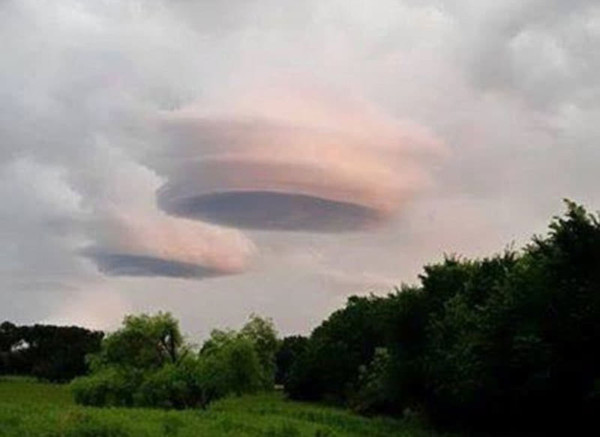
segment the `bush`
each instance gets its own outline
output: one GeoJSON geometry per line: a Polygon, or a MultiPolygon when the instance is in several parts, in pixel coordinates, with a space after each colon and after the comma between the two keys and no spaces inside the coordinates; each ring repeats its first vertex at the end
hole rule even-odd
{"type": "Polygon", "coordinates": [[[98,406],[146,406],[178,409],[200,407],[204,408],[214,400],[231,393],[240,394],[253,392],[273,384],[274,345],[278,344],[271,323],[254,316],[242,332],[226,331],[214,331],[199,353],[194,353],[184,345],[177,323],[169,314],[160,313],[156,316],[129,316],[124,319],[123,328],[108,336],[104,341],[100,352],[90,358],[92,375],[75,379],[71,385],[75,400],[79,404],[98,406]]]}
{"type": "Polygon", "coordinates": [[[83,405],[96,406],[130,406],[134,405],[134,396],[142,378],[141,374],[130,369],[125,369],[113,367],[107,367],[89,376],[79,377],[71,382],[71,388],[74,396],[75,402],[83,405]]]}

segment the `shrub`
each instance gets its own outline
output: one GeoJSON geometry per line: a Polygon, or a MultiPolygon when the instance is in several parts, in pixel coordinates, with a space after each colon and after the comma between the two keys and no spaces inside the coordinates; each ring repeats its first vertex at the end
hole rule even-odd
{"type": "Polygon", "coordinates": [[[107,367],[89,376],[79,377],[71,382],[71,387],[74,397],[76,403],[92,406],[130,406],[134,404],[134,397],[141,380],[142,375],[130,369],[125,369],[113,367],[107,367]]]}
{"type": "Polygon", "coordinates": [[[183,343],[177,322],[168,314],[160,313],[156,316],[129,316],[124,319],[123,328],[105,338],[100,352],[90,358],[92,372],[89,376],[77,378],[71,385],[75,400],[79,404],[98,406],[147,406],[178,409],[198,407],[204,408],[213,400],[231,393],[240,394],[253,392],[272,384],[274,353],[271,349],[278,343],[271,323],[254,316],[241,334],[231,331],[214,331],[199,353],[193,353],[183,343]]]}

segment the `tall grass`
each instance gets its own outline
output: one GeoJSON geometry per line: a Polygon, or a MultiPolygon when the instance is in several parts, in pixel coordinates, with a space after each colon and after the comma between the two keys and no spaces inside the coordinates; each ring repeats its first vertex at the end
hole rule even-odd
{"type": "Polygon", "coordinates": [[[357,416],[340,409],[286,401],[281,394],[267,394],[227,398],[216,402],[207,410],[168,411],[152,409],[100,408],[81,407],[74,404],[68,386],[41,383],[21,378],[0,378],[0,437],[135,437],[172,436],[184,437],[213,436],[264,436],[281,437],[310,436],[318,437],[349,436],[433,436],[434,434],[415,423],[379,418],[370,419],[357,416]]]}

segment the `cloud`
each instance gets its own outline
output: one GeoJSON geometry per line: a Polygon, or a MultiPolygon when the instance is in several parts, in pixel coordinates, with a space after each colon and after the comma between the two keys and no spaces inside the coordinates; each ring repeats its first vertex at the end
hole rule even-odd
{"type": "Polygon", "coordinates": [[[174,199],[168,188],[160,193],[159,200],[161,207],[170,214],[197,218],[211,222],[250,229],[261,229],[287,231],[300,230],[316,232],[341,232],[372,227],[384,220],[383,215],[370,208],[349,202],[342,202],[319,197],[291,192],[261,191],[246,190],[242,191],[225,191],[174,199]]]}
{"type": "Polygon", "coordinates": [[[252,242],[235,230],[228,230],[183,219],[172,218],[152,209],[150,211],[130,210],[127,214],[124,206],[87,225],[94,229],[92,245],[82,249],[81,254],[94,262],[102,273],[113,276],[158,276],[193,279],[203,279],[240,273],[247,269],[254,249],[252,242]]]}
{"type": "Polygon", "coordinates": [[[113,276],[158,276],[188,278],[206,278],[223,274],[222,272],[204,267],[198,264],[188,263],[162,258],[144,255],[105,252],[98,250],[90,249],[83,252],[85,256],[87,256],[95,262],[102,273],[113,276]]]}
{"type": "Polygon", "coordinates": [[[157,157],[157,171],[168,180],[158,191],[158,205],[169,214],[249,229],[322,232],[339,232],[370,229],[388,221],[400,211],[409,197],[428,184],[427,170],[422,162],[424,156],[439,154],[442,149],[440,142],[423,127],[390,118],[361,102],[324,92],[317,88],[297,85],[284,88],[268,87],[246,90],[244,95],[226,107],[228,112],[224,114],[218,109],[185,108],[164,114],[165,152],[157,157]]]}
{"type": "Polygon", "coordinates": [[[485,255],[513,240],[523,243],[533,232],[544,232],[548,218],[561,209],[561,197],[572,197],[597,210],[600,125],[599,84],[600,8],[595,1],[531,0],[383,0],[231,1],[226,3],[159,0],[115,2],[0,0],[0,98],[0,318],[26,322],[49,320],[114,327],[124,312],[170,310],[181,317],[185,331],[206,333],[213,325],[239,324],[253,311],[274,316],[284,332],[307,331],[340,304],[346,294],[415,279],[423,264],[440,258],[443,252],[485,255]]]}
{"type": "Polygon", "coordinates": [[[595,72],[600,63],[597,47],[600,34],[598,27],[600,9],[594,1],[578,0],[566,3],[560,0],[527,0],[499,2],[494,5],[484,1],[477,5],[467,1],[447,6],[457,23],[461,25],[463,31],[457,41],[458,52],[469,79],[478,87],[489,92],[504,93],[531,106],[535,111],[554,111],[566,104],[575,103],[587,105],[599,91],[595,72]]]}
{"type": "MultiPolygon", "coordinates": [[[[138,162],[137,156],[143,153],[143,117],[164,102],[163,94],[178,94],[176,87],[154,67],[153,63],[174,56],[183,47],[161,49],[167,29],[162,26],[170,21],[169,14],[143,16],[129,9],[131,5],[114,5],[116,9],[67,1],[52,6],[26,2],[3,2],[0,35],[8,49],[2,56],[7,67],[0,73],[0,94],[3,98],[3,107],[0,111],[0,132],[4,140],[0,146],[0,170],[6,177],[6,187],[17,186],[15,199],[8,188],[2,192],[4,206],[0,215],[6,215],[6,256],[15,266],[6,275],[30,274],[32,279],[49,270],[56,284],[76,278],[84,284],[98,279],[81,256],[96,262],[101,273],[142,276],[179,276],[200,279],[211,276],[241,272],[252,250],[249,240],[236,231],[167,217],[156,208],[155,191],[161,180],[152,171],[138,162]],[[159,57],[147,56],[142,41],[161,53],[159,57]],[[28,75],[32,68],[37,74],[28,75]]],[[[161,11],[156,2],[151,9],[161,11]]]]}

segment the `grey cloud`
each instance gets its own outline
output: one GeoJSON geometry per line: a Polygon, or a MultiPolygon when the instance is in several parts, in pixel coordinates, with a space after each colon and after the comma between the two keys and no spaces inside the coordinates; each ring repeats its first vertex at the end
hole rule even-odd
{"type": "Polygon", "coordinates": [[[155,276],[202,279],[229,274],[231,272],[224,272],[196,264],[171,260],[154,256],[141,255],[121,253],[112,253],[94,249],[88,249],[83,252],[83,255],[90,258],[97,264],[98,268],[101,272],[111,276],[134,276],[151,277],[155,276]]]}
{"type": "MultiPolygon", "coordinates": [[[[189,223],[177,224],[161,216],[155,205],[154,193],[160,181],[153,172],[135,160],[144,150],[144,119],[147,113],[195,92],[196,80],[187,80],[182,88],[171,72],[162,71],[160,64],[187,65],[189,75],[197,72],[193,65],[182,63],[189,47],[183,43],[192,32],[183,28],[177,33],[169,29],[170,13],[155,15],[164,7],[156,1],[147,11],[136,11],[130,2],[111,7],[67,1],[52,5],[17,1],[3,3],[0,34],[8,50],[3,55],[4,67],[0,73],[0,94],[3,98],[3,106],[0,110],[0,132],[3,138],[0,151],[0,164],[10,169],[17,162],[37,162],[41,174],[54,171],[60,174],[60,185],[55,196],[44,205],[52,216],[47,219],[40,215],[38,207],[15,213],[3,230],[15,244],[6,244],[6,255],[16,267],[10,272],[17,276],[21,270],[27,270],[33,279],[47,269],[57,276],[89,283],[99,280],[96,272],[80,259],[79,248],[92,244],[106,251],[139,250],[148,260],[129,260],[129,264],[150,265],[154,268],[123,268],[119,273],[155,276],[162,271],[169,277],[175,273],[199,279],[225,270],[229,273],[241,271],[250,243],[235,231],[189,223]],[[175,239],[175,247],[163,248],[156,244],[142,244],[139,239],[148,238],[170,245],[167,235],[175,239]],[[68,205],[74,195],[77,205],[70,213],[55,213],[68,205]],[[187,250],[180,249],[184,238],[193,238],[187,250]],[[192,274],[185,265],[201,266],[192,274]],[[27,234],[44,236],[28,242],[27,234]],[[122,217],[136,217],[139,223],[131,224],[131,220],[122,217]],[[58,231],[67,235],[61,239],[54,236],[58,231]],[[145,237],[140,237],[138,227],[144,228],[145,237]],[[39,259],[41,266],[33,269],[34,261],[39,259]],[[126,247],[118,241],[128,241],[131,247],[126,247]],[[162,259],[162,266],[151,258],[162,259]],[[10,229],[14,221],[19,230],[10,229]],[[29,230],[22,224],[31,222],[29,230]]],[[[46,190],[44,178],[32,173],[24,199],[25,206],[46,190]]]]}
{"type": "Polygon", "coordinates": [[[587,105],[596,99],[600,90],[595,74],[600,64],[600,56],[596,49],[600,43],[600,33],[596,30],[600,19],[600,9],[595,1],[583,0],[571,2],[534,0],[499,2],[491,6],[485,2],[474,9],[467,1],[466,6],[454,6],[455,19],[465,27],[465,33],[461,36],[459,46],[466,61],[467,71],[474,83],[486,90],[506,92],[528,104],[535,110],[546,110],[555,111],[567,104],[587,105]],[[473,9],[478,11],[475,15],[466,12],[473,9]]]}
{"type": "Polygon", "coordinates": [[[551,0],[461,0],[454,2],[409,0],[284,2],[267,0],[219,3],[156,0],[111,2],[14,0],[0,2],[0,98],[0,219],[0,318],[27,321],[54,320],[106,327],[119,321],[121,312],[171,310],[181,317],[186,331],[206,333],[211,326],[241,323],[251,310],[274,316],[284,332],[306,331],[343,302],[343,294],[415,279],[421,265],[449,251],[482,256],[513,240],[523,242],[561,208],[561,197],[572,197],[596,209],[600,201],[597,178],[600,109],[598,103],[599,10],[596,2],[551,0]],[[82,247],[95,247],[97,257],[81,256],[82,247]],[[434,140],[417,126],[430,127],[440,139],[434,140]],[[439,159],[439,142],[448,146],[444,159],[439,159]],[[413,126],[401,126],[400,120],[413,120],[413,126]],[[279,229],[304,232],[259,232],[279,229]],[[244,235],[236,227],[251,228],[244,235]]]}
{"type": "Polygon", "coordinates": [[[158,201],[161,208],[170,214],[195,218],[209,222],[247,229],[262,229],[284,231],[331,232],[340,232],[369,229],[384,221],[384,216],[377,210],[348,202],[342,202],[292,192],[286,193],[263,191],[226,191],[181,198],[171,195],[171,186],[165,186],[159,193],[158,201]]]}

